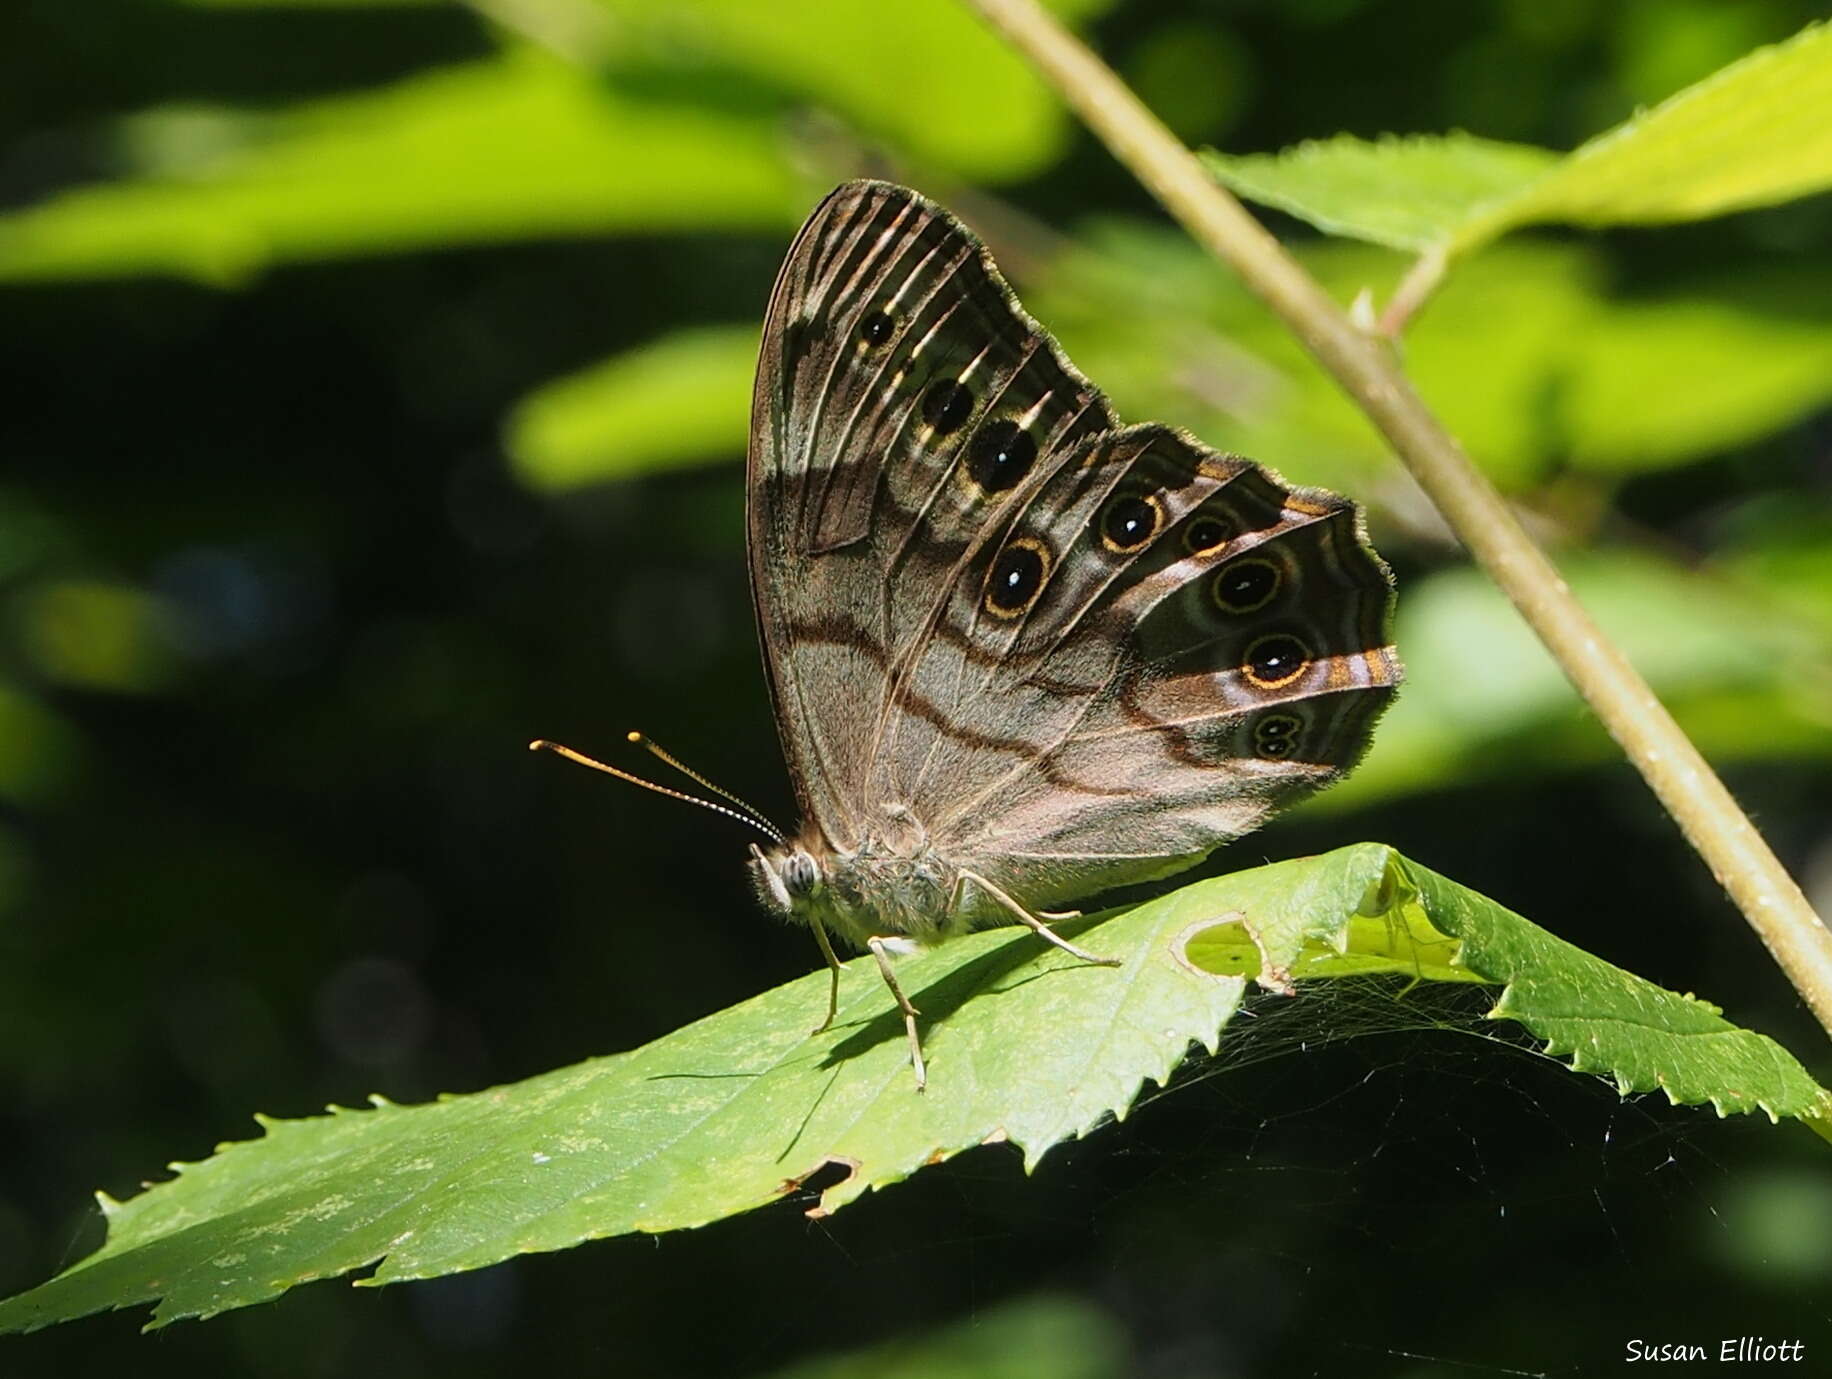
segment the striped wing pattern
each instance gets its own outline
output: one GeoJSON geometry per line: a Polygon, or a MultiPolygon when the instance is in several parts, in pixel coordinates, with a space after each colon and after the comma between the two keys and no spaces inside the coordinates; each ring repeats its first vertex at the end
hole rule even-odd
{"type": "Polygon", "coordinates": [[[1018,483],[1039,461],[1115,424],[1104,397],[1074,370],[1048,336],[1022,312],[978,242],[946,212],[903,188],[863,181],[840,188],[814,213],[785,259],[766,318],[753,412],[750,463],[750,544],[754,587],[779,724],[804,811],[834,841],[857,835],[871,811],[866,788],[879,708],[860,687],[886,685],[889,661],[916,642],[964,554],[984,537],[989,519],[1015,502],[1018,483]]]}

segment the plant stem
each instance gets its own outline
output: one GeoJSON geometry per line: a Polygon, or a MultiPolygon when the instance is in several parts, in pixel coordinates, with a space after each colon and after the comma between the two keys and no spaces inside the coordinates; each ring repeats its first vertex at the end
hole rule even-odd
{"type": "Polygon", "coordinates": [[[1501,587],[1641,774],[1828,1032],[1832,1034],[1832,937],[1749,819],[1625,656],[1601,632],[1495,491],[1417,395],[1384,340],[1356,328],[1340,308],[1101,60],[1032,0],[967,0],[1031,62],[1098,136],[1202,246],[1229,265],[1275,311],[1383,434],[1480,565],[1501,587]]]}
{"type": "Polygon", "coordinates": [[[1382,335],[1396,340],[1442,282],[1448,267],[1448,250],[1441,245],[1424,251],[1403,278],[1380,317],[1378,328],[1382,335]]]}

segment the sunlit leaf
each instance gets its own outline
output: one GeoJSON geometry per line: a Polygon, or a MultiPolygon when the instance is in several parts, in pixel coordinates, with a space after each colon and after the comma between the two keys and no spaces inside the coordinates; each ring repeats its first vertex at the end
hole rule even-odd
{"type": "Polygon", "coordinates": [[[749,427],[751,384],[757,356],[757,332],[754,326],[681,331],[549,384],[523,400],[509,419],[506,442],[520,476],[534,489],[555,490],[712,459],[728,459],[744,454],[749,427]]]}
{"type": "Polygon", "coordinates": [[[1495,984],[1494,1017],[1514,1020],[1574,1067],[1610,1078],[1624,1093],[1661,1091],[1673,1102],[1804,1119],[1826,1134],[1832,1101],[1777,1044],[1728,1024],[1710,1004],[1662,990],[1570,946],[1496,904],[1372,843],[1203,882],[1074,931],[1122,967],[1086,966],[1028,934],[995,929],[957,939],[905,964],[901,978],[926,1017],[930,1090],[915,1090],[898,1015],[868,958],[847,965],[835,1028],[812,1036],[828,977],[818,971],[634,1050],[472,1095],[294,1121],[263,1119],[263,1138],[230,1146],[126,1203],[104,1202],[109,1229],[104,1247],[48,1283],[0,1304],[0,1330],[37,1327],[102,1309],[158,1300],[154,1325],[265,1301],[300,1283],[380,1263],[369,1283],[430,1277],[610,1235],[699,1226],[782,1198],[826,1164],[847,1170],[820,1198],[824,1213],[987,1141],[1011,1141],[1031,1166],[1053,1146],[1127,1113],[1146,1081],[1165,1082],[1195,1042],[1214,1049],[1254,974],[1263,985],[1380,972],[1495,984]]]}
{"type": "Polygon", "coordinates": [[[1747,269],[1725,284],[1660,299],[1618,302],[1595,314],[1573,338],[1559,388],[1558,410],[1574,467],[1614,473],[1643,470],[1738,446],[1800,420],[1832,401],[1832,271],[1803,272],[1767,283],[1761,269],[1747,269]]]}
{"type": "Polygon", "coordinates": [[[1547,221],[1600,226],[1684,221],[1782,202],[1832,186],[1832,66],[1832,25],[1819,25],[1755,52],[1593,139],[1563,158],[1540,148],[1482,140],[1461,133],[1369,143],[1346,135],[1269,155],[1204,154],[1212,173],[1241,195],[1277,207],[1329,231],[1400,248],[1464,252],[1514,227],[1547,221]]]}
{"type": "Polygon", "coordinates": [[[1695,219],[1784,201],[1832,186],[1832,122],[1824,117],[1832,105],[1832,24],[1817,24],[1782,43],[1761,48],[1580,147],[1536,185],[1510,214],[1511,223],[1556,220],[1592,225],[1655,223],[1695,219]]]}
{"type": "Polygon", "coordinates": [[[129,124],[123,136],[145,174],[134,180],[79,189],[0,219],[0,278],[43,278],[163,272],[234,284],[276,263],[459,243],[610,231],[651,232],[712,226],[792,225],[805,199],[770,127],[754,119],[705,107],[641,104],[557,58],[532,49],[412,78],[379,92],[312,102],[269,113],[197,108],[166,110],[129,124]]]}
{"type": "Polygon", "coordinates": [[[1457,242],[1499,206],[1514,202],[1560,158],[1554,151],[1456,134],[1439,137],[1391,137],[1371,142],[1347,135],[1305,143],[1279,153],[1232,156],[1208,150],[1203,158],[1215,176],[1237,194],[1304,219],[1327,232],[1411,251],[1457,242]]]}
{"type": "MultiPolygon", "coordinates": [[[[1000,180],[1039,170],[1062,152],[1072,128],[1061,102],[1030,66],[961,4],[883,5],[850,0],[799,0],[793,5],[760,4],[753,0],[598,0],[613,18],[607,62],[621,80],[702,77],[702,84],[717,86],[722,74],[742,73],[831,113],[868,140],[881,141],[901,157],[978,180],[1000,180]]],[[[1105,9],[1110,0],[1054,0],[1048,7],[1069,19],[1084,19],[1105,9]]]]}
{"type": "MultiPolygon", "coordinates": [[[[1060,103],[1013,53],[957,5],[879,8],[840,0],[771,7],[743,0],[606,0],[578,15],[594,38],[568,59],[534,45],[510,49],[500,59],[418,75],[381,90],[264,111],[180,105],[147,112],[120,127],[120,153],[136,177],[73,190],[0,218],[0,280],[166,273],[234,285],[278,263],[473,243],[583,234],[794,225],[820,180],[799,169],[793,129],[801,113],[826,110],[825,135],[808,124],[805,137],[881,140],[901,158],[977,178],[1011,177],[1042,167],[1061,150],[1070,125],[1060,103]]],[[[1063,8],[1085,15],[1105,0],[1074,0],[1063,8]]]]}

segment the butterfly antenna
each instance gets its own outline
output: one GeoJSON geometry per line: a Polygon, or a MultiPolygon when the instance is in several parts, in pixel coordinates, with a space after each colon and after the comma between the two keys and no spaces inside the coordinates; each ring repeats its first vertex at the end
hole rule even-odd
{"type": "Polygon", "coordinates": [[[715,784],[683,763],[637,730],[627,733],[627,740],[642,747],[664,763],[672,767],[700,786],[734,805],[773,835],[779,843],[785,841],[780,833],[759,810],[729,791],[715,784]]]}
{"type": "MultiPolygon", "coordinates": [[[[663,795],[697,805],[755,827],[780,845],[786,845],[786,840],[781,832],[748,806],[714,787],[709,788],[740,805],[742,811],[655,783],[597,760],[558,743],[538,738],[529,744],[530,751],[548,750],[571,761],[663,795]]],[[[691,772],[685,772],[694,779],[701,780],[691,772]]]]}

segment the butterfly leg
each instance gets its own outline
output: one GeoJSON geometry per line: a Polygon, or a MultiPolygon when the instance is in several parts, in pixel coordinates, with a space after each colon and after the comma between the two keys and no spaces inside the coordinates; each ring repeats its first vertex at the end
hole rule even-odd
{"type": "Polygon", "coordinates": [[[822,1034],[831,1027],[836,1017],[839,985],[842,969],[825,928],[818,918],[812,918],[811,926],[830,972],[829,1002],[825,1019],[810,1035],[822,1034]]]}
{"type": "Polygon", "coordinates": [[[882,937],[873,937],[867,940],[867,946],[875,958],[883,978],[889,987],[903,1015],[918,1092],[926,1089],[926,1068],[921,1049],[916,1020],[919,1013],[903,992],[893,972],[886,948],[886,940],[882,937]]]}
{"type": "MultiPolygon", "coordinates": [[[[1122,959],[1101,957],[1085,950],[1056,934],[1044,920],[1034,915],[1007,893],[984,877],[968,871],[958,873],[963,883],[969,882],[981,888],[1003,906],[1024,924],[1051,943],[1081,960],[1097,965],[1122,966],[1122,959]]],[[[1052,914],[1051,918],[1066,917],[1052,914]]]]}

